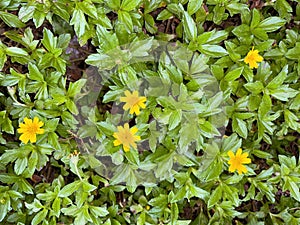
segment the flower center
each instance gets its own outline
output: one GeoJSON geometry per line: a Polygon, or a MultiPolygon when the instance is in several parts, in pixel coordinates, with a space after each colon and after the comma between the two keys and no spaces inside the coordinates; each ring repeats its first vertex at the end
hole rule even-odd
{"type": "Polygon", "coordinates": [[[234,160],[233,160],[235,165],[240,165],[242,160],[241,157],[237,156],[236,156],[234,160]]]}
{"type": "Polygon", "coordinates": [[[125,133],[123,136],[123,142],[128,144],[132,143],[132,135],[129,133],[125,133]]]}
{"type": "Polygon", "coordinates": [[[130,99],[130,104],[133,106],[137,104],[138,104],[139,100],[139,97],[132,96],[130,99]]]}
{"type": "Polygon", "coordinates": [[[38,130],[38,126],[35,125],[35,124],[33,124],[29,126],[28,125],[27,132],[31,134],[36,134],[38,130]]]}
{"type": "Polygon", "coordinates": [[[254,54],[250,54],[248,58],[250,59],[248,60],[255,61],[256,61],[256,56],[254,54]]]}

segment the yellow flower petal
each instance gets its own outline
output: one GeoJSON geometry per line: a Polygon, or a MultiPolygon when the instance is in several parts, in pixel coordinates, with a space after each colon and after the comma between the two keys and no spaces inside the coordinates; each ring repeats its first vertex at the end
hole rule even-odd
{"type": "Polygon", "coordinates": [[[251,159],[249,158],[242,158],[241,163],[243,164],[247,164],[251,163],[251,159]]]}
{"type": "Polygon", "coordinates": [[[242,152],[242,149],[240,147],[237,151],[236,156],[241,156],[242,152]]]}
{"type": "Polygon", "coordinates": [[[134,105],[132,108],[134,113],[137,115],[141,114],[140,113],[139,106],[138,105],[134,105]]]}
{"type": "Polygon", "coordinates": [[[128,146],[123,145],[123,148],[125,152],[129,152],[130,151],[130,147],[128,146]]]}
{"type": "Polygon", "coordinates": [[[132,95],[135,97],[138,97],[138,91],[133,91],[132,95]]]}
{"type": "Polygon", "coordinates": [[[143,102],[139,102],[138,105],[140,108],[145,109],[146,107],[146,106],[143,102]]]}
{"type": "Polygon", "coordinates": [[[40,128],[38,130],[37,128],[36,134],[44,134],[44,129],[40,128]]]}
{"type": "Polygon", "coordinates": [[[116,132],[114,132],[113,135],[114,138],[118,138],[118,136],[116,132]]]}
{"type": "Polygon", "coordinates": [[[122,126],[118,126],[117,128],[119,132],[123,132],[124,128],[122,126]]]}
{"type": "Polygon", "coordinates": [[[139,136],[134,136],[134,140],[137,141],[141,140],[141,137],[139,136]]]}
{"type": "Polygon", "coordinates": [[[32,135],[28,138],[30,138],[30,142],[33,143],[37,142],[36,141],[36,135],[32,135]]]}
{"type": "Polygon", "coordinates": [[[132,134],[136,134],[138,132],[138,128],[136,127],[131,128],[130,130],[132,134]]]}
{"type": "Polygon", "coordinates": [[[126,97],[130,96],[131,94],[127,89],[124,93],[126,97]]]}
{"type": "Polygon", "coordinates": [[[263,61],[263,57],[258,54],[259,52],[258,50],[254,50],[254,47],[251,48],[253,49],[249,51],[247,55],[244,59],[244,62],[247,64],[249,64],[249,66],[251,69],[254,68],[258,68],[258,66],[257,62],[261,62],[263,61]]]}
{"type": "Polygon", "coordinates": [[[248,153],[242,153],[242,149],[240,148],[239,148],[236,153],[235,155],[231,150],[227,152],[227,153],[230,158],[228,162],[229,166],[229,172],[234,172],[237,170],[239,174],[245,173],[247,172],[247,168],[242,164],[247,164],[251,163],[251,159],[250,158],[246,158],[248,157],[248,153]]]}
{"type": "Polygon", "coordinates": [[[239,175],[243,174],[241,173],[246,173],[247,172],[247,168],[246,167],[242,165],[242,166],[239,167],[238,170],[239,175]]]}
{"type": "Polygon", "coordinates": [[[235,172],[236,168],[232,165],[230,165],[229,170],[231,172],[235,172]]]}
{"type": "Polygon", "coordinates": [[[124,125],[124,130],[129,130],[129,125],[130,124],[126,123],[124,125]]]}
{"type": "Polygon", "coordinates": [[[22,123],[20,125],[19,123],[20,130],[22,128],[26,128],[26,125],[22,123]]]}
{"type": "Polygon", "coordinates": [[[26,117],[24,119],[24,123],[27,124],[31,124],[32,122],[32,120],[26,117]]]}
{"type": "Polygon", "coordinates": [[[227,153],[230,158],[233,158],[234,156],[234,154],[231,150],[227,153]]]}
{"type": "Polygon", "coordinates": [[[140,108],[144,108],[147,106],[143,103],[146,102],[146,97],[142,96],[139,96],[139,95],[138,91],[133,91],[131,94],[131,92],[127,90],[124,92],[125,96],[126,97],[120,97],[120,101],[125,103],[123,107],[124,110],[128,110],[129,108],[129,113],[139,115],[140,113],[140,108]]]}
{"type": "Polygon", "coordinates": [[[126,103],[123,107],[124,110],[126,110],[130,109],[130,105],[126,103]]]}
{"type": "Polygon", "coordinates": [[[130,150],[130,146],[135,149],[137,148],[136,141],[137,141],[141,140],[140,136],[134,135],[138,132],[138,128],[136,127],[129,128],[129,124],[125,122],[124,127],[120,126],[118,126],[118,132],[113,133],[113,137],[117,140],[114,140],[114,146],[123,145],[123,148],[125,152],[128,152],[130,150]]]}
{"type": "Polygon", "coordinates": [[[120,101],[122,102],[126,102],[127,98],[125,97],[120,97],[120,101]]]}
{"type": "Polygon", "coordinates": [[[29,140],[28,136],[24,134],[22,134],[19,138],[23,143],[27,144],[29,140]]]}
{"type": "Polygon", "coordinates": [[[121,145],[121,144],[120,140],[116,140],[113,142],[114,146],[118,146],[121,145]]]}
{"type": "Polygon", "coordinates": [[[16,130],[18,131],[16,132],[20,133],[24,133],[26,130],[26,128],[20,128],[16,130]]]}
{"type": "Polygon", "coordinates": [[[37,140],[36,134],[42,134],[46,131],[40,127],[44,125],[44,124],[41,120],[40,122],[38,117],[34,117],[34,119],[32,120],[26,117],[24,119],[24,123],[20,123],[19,126],[20,128],[16,130],[21,134],[19,138],[22,142],[26,144],[27,144],[29,140],[31,143],[35,143],[37,140]]]}

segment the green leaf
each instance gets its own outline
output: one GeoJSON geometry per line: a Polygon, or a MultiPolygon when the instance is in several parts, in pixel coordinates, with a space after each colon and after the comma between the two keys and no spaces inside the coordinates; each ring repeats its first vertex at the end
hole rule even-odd
{"type": "Polygon", "coordinates": [[[67,93],[68,97],[73,98],[78,94],[80,93],[82,88],[85,84],[86,83],[86,79],[80,79],[75,82],[71,82],[68,89],[67,93]]]}
{"type": "Polygon", "coordinates": [[[262,40],[268,40],[268,36],[265,30],[261,28],[256,28],[251,31],[254,36],[262,40]]]}
{"type": "Polygon", "coordinates": [[[252,12],[252,18],[250,26],[251,29],[255,28],[259,25],[260,21],[260,13],[255,7],[252,12]]]}
{"type": "Polygon", "coordinates": [[[67,99],[65,103],[67,108],[72,114],[77,115],[78,115],[79,112],[76,105],[73,100],[69,99],[67,99]]]}
{"type": "Polygon", "coordinates": [[[63,197],[61,198],[67,197],[71,195],[80,188],[82,183],[80,182],[82,181],[75,181],[65,186],[61,189],[59,193],[59,197],[63,197]]]}
{"type": "Polygon", "coordinates": [[[7,57],[4,49],[0,48],[0,70],[1,72],[3,68],[6,61],[7,61],[7,57]]]}
{"type": "Polygon", "coordinates": [[[112,1],[107,1],[107,3],[106,3],[110,8],[114,10],[118,10],[121,4],[120,0],[110,0],[112,1]]]}
{"type": "Polygon", "coordinates": [[[177,203],[171,203],[171,224],[176,224],[176,223],[178,219],[179,211],[177,203]]]}
{"type": "Polygon", "coordinates": [[[236,131],[239,135],[245,139],[247,138],[248,134],[248,130],[246,124],[246,122],[238,118],[234,117],[233,116],[232,122],[232,126],[234,131],[236,131]]]}
{"type": "Polygon", "coordinates": [[[97,187],[91,184],[86,180],[82,181],[82,189],[83,191],[88,193],[91,192],[97,188],[97,187]]]}
{"type": "Polygon", "coordinates": [[[126,29],[129,33],[133,31],[133,24],[132,19],[129,13],[126,11],[119,10],[118,13],[118,18],[120,21],[121,22],[125,25],[126,29]]]}
{"type": "Polygon", "coordinates": [[[238,67],[240,68],[237,68],[231,71],[226,74],[224,80],[228,82],[233,81],[240,77],[240,76],[242,73],[244,68],[242,67],[238,67]]]}
{"type": "Polygon", "coordinates": [[[101,121],[102,122],[98,122],[97,125],[97,126],[101,132],[102,131],[105,135],[111,136],[114,133],[115,129],[115,128],[112,124],[107,122],[101,121]]]}
{"type": "Polygon", "coordinates": [[[43,210],[36,214],[32,220],[31,223],[31,225],[37,225],[41,224],[41,223],[46,217],[48,213],[48,210],[47,209],[43,209],[43,210]]]}
{"type": "Polygon", "coordinates": [[[219,4],[217,4],[213,9],[213,21],[215,24],[220,25],[222,21],[227,19],[228,15],[229,14],[225,12],[225,7],[223,5],[219,4]]]}
{"type": "Polygon", "coordinates": [[[63,19],[67,22],[68,22],[70,17],[69,12],[68,12],[66,7],[64,6],[66,5],[60,2],[53,2],[52,9],[54,13],[63,19]]]}
{"type": "Polygon", "coordinates": [[[245,11],[249,11],[249,9],[247,5],[245,4],[234,2],[232,3],[231,3],[227,5],[226,4],[226,8],[229,12],[231,17],[232,16],[235,14],[241,13],[245,13],[245,11]]]}
{"type": "Polygon", "coordinates": [[[0,19],[5,22],[8,26],[12,27],[21,28],[25,26],[26,25],[22,22],[21,21],[16,15],[2,11],[0,11],[0,19]]]}
{"type": "Polygon", "coordinates": [[[49,30],[45,28],[44,28],[43,32],[43,36],[42,43],[46,49],[50,52],[54,52],[54,50],[55,50],[57,46],[56,47],[57,41],[57,37],[54,37],[53,33],[49,30]]]}
{"type": "Polygon", "coordinates": [[[272,106],[272,102],[270,96],[266,94],[264,94],[262,98],[262,100],[260,104],[258,112],[259,114],[259,116],[263,117],[270,111],[272,106]]]}
{"type": "Polygon", "coordinates": [[[9,210],[9,204],[10,202],[6,199],[4,199],[5,202],[0,205],[0,222],[3,221],[3,220],[7,214],[7,213],[9,210]]]}
{"type": "Polygon", "coordinates": [[[189,15],[192,15],[198,11],[201,7],[203,3],[203,0],[189,0],[188,4],[187,11],[189,15]]]}
{"type": "Polygon", "coordinates": [[[56,197],[52,204],[52,208],[54,212],[54,215],[57,217],[59,217],[61,208],[61,199],[57,197],[57,199],[56,197]]]}
{"type": "Polygon", "coordinates": [[[161,11],[157,17],[157,20],[166,20],[170,19],[173,15],[169,10],[165,9],[161,11]]]}
{"type": "Polygon", "coordinates": [[[212,191],[212,193],[209,198],[207,205],[208,209],[210,209],[215,206],[218,201],[222,198],[222,192],[223,194],[222,187],[220,184],[216,189],[212,191]]]}
{"type": "Polygon", "coordinates": [[[148,31],[152,34],[155,34],[157,31],[157,27],[156,27],[154,18],[149,14],[145,14],[144,16],[145,22],[145,26],[148,31]]]}
{"type": "Polygon", "coordinates": [[[40,81],[44,81],[44,79],[43,75],[39,70],[36,65],[35,65],[31,63],[28,64],[29,74],[29,78],[33,80],[40,81]]]}
{"type": "Polygon", "coordinates": [[[186,123],[182,124],[179,134],[180,134],[179,139],[179,144],[180,152],[185,152],[185,151],[192,141],[196,140],[199,134],[199,132],[197,124],[194,122],[184,122],[186,123]],[[191,132],[192,131],[194,132],[191,132]]]}
{"type": "Polygon", "coordinates": [[[218,45],[202,44],[204,45],[199,46],[199,50],[200,52],[205,54],[209,56],[216,57],[221,57],[229,54],[228,53],[223,47],[222,47],[218,45]]]}
{"type": "Polygon", "coordinates": [[[2,116],[4,117],[0,119],[3,121],[0,121],[0,126],[2,130],[3,131],[10,134],[14,134],[14,128],[12,122],[8,116],[8,114],[4,111],[1,112],[5,112],[5,116],[2,116]]]}
{"type": "Polygon", "coordinates": [[[269,153],[263,151],[257,150],[253,150],[252,153],[253,154],[258,157],[261,158],[265,159],[272,158],[274,157],[269,153]]]}
{"type": "Polygon", "coordinates": [[[200,128],[199,132],[204,136],[208,138],[211,138],[215,136],[219,136],[220,134],[216,127],[212,125],[209,121],[205,121],[204,123],[199,124],[199,128],[200,128]]]}
{"type": "Polygon", "coordinates": [[[17,175],[19,175],[23,173],[28,164],[28,160],[27,157],[23,157],[25,158],[19,158],[15,161],[14,170],[17,175]]]}
{"type": "Polygon", "coordinates": [[[298,185],[294,182],[288,177],[287,177],[284,185],[283,186],[284,191],[287,190],[289,190],[291,194],[291,196],[299,202],[300,202],[300,194],[298,185]]]}
{"type": "Polygon", "coordinates": [[[285,55],[288,59],[299,60],[300,56],[299,57],[300,47],[300,42],[297,42],[294,48],[288,50],[285,55]]]}
{"type": "MultiPolygon", "coordinates": [[[[224,30],[218,31],[214,31],[216,30],[212,31],[210,36],[208,38],[206,42],[202,44],[218,44],[223,41],[227,39],[228,35],[228,32],[224,30]]],[[[211,32],[205,32],[207,33],[203,33],[206,34],[211,32]]]]}
{"type": "Polygon", "coordinates": [[[178,126],[181,121],[182,117],[182,111],[180,110],[177,110],[173,111],[169,119],[169,130],[172,130],[178,126]]]}
{"type": "Polygon", "coordinates": [[[95,19],[97,19],[97,9],[94,4],[90,3],[92,2],[83,1],[82,2],[78,2],[77,4],[78,8],[82,11],[87,15],[95,19]]]}
{"type": "Polygon", "coordinates": [[[249,26],[245,24],[241,24],[240,26],[236,27],[232,30],[233,34],[241,41],[246,43],[250,45],[250,42],[251,44],[253,38],[250,31],[250,27],[249,26]]]}
{"type": "Polygon", "coordinates": [[[282,85],[282,86],[276,89],[271,89],[269,90],[271,95],[276,98],[282,101],[288,101],[289,98],[292,98],[296,96],[299,92],[299,91],[293,89],[288,87],[288,85],[282,85]]]}
{"type": "Polygon", "coordinates": [[[10,47],[6,48],[6,51],[5,51],[7,55],[17,57],[24,57],[28,56],[28,53],[23,49],[16,47],[10,47]]]}
{"type": "Polygon", "coordinates": [[[189,188],[189,190],[192,195],[193,196],[199,198],[203,200],[207,200],[208,197],[210,193],[205,190],[194,185],[190,185],[189,188]]]}
{"type": "Polygon", "coordinates": [[[138,7],[139,3],[140,5],[140,0],[122,0],[122,2],[120,8],[123,10],[127,11],[131,11],[138,7]]]}
{"type": "Polygon", "coordinates": [[[288,70],[288,65],[285,65],[279,74],[270,82],[269,83],[267,86],[268,89],[275,89],[281,86],[286,78],[287,78],[288,70]]]}
{"type": "Polygon", "coordinates": [[[88,24],[85,18],[84,12],[83,11],[79,9],[75,9],[73,12],[72,17],[70,23],[70,25],[74,25],[74,30],[78,37],[82,37],[86,31],[88,27],[88,24]]]}
{"type": "Polygon", "coordinates": [[[108,70],[113,68],[115,66],[115,62],[107,55],[103,54],[92,54],[88,56],[88,58],[84,61],[88,64],[91,65],[96,66],[100,69],[103,70],[108,69],[108,70]]]}
{"type": "Polygon", "coordinates": [[[287,109],[285,109],[284,112],[284,116],[285,120],[289,127],[296,131],[300,129],[300,123],[298,123],[298,117],[293,113],[287,109]]]}
{"type": "Polygon", "coordinates": [[[264,88],[264,86],[261,81],[257,81],[253,83],[246,83],[244,86],[247,90],[256,95],[262,92],[264,88]]]}
{"type": "Polygon", "coordinates": [[[225,41],[225,45],[228,53],[229,53],[229,57],[230,57],[232,61],[236,62],[237,60],[241,59],[241,55],[236,52],[236,50],[237,46],[233,43],[228,41],[225,41]]]}
{"type": "MultiPolygon", "coordinates": [[[[135,57],[142,57],[149,56],[149,54],[148,52],[151,48],[153,44],[153,38],[147,38],[147,39],[140,41],[136,41],[132,43],[131,44],[129,48],[130,49],[130,53],[135,57]]],[[[126,67],[129,68],[131,67],[126,67]]]]}
{"type": "Polygon", "coordinates": [[[285,0],[276,0],[274,7],[278,12],[280,16],[280,17],[285,18],[287,18],[287,20],[290,16],[291,18],[290,13],[294,12],[293,11],[292,6],[285,0]]]}
{"type": "Polygon", "coordinates": [[[283,19],[279,17],[269,17],[260,22],[260,25],[259,23],[258,28],[260,28],[264,30],[266,32],[272,32],[277,30],[281,27],[286,23],[286,20],[283,19]]]}
{"type": "Polygon", "coordinates": [[[296,94],[298,95],[293,99],[289,108],[290,109],[299,110],[300,108],[300,94],[296,94]]]}
{"type": "Polygon", "coordinates": [[[108,215],[109,214],[108,210],[104,207],[89,206],[89,209],[91,212],[92,213],[97,217],[104,217],[108,215]]]}
{"type": "Polygon", "coordinates": [[[191,41],[191,40],[195,40],[197,36],[197,28],[195,23],[191,16],[185,11],[184,10],[183,18],[183,22],[184,32],[186,36],[187,39],[191,41]]]}

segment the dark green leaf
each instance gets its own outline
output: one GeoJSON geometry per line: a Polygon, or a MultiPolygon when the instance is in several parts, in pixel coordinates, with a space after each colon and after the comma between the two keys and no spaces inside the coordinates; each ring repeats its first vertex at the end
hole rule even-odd
{"type": "Polygon", "coordinates": [[[283,19],[279,17],[269,17],[260,22],[260,25],[259,23],[258,28],[262,28],[264,31],[268,32],[272,32],[277,30],[281,27],[286,23],[286,20],[283,19]]]}

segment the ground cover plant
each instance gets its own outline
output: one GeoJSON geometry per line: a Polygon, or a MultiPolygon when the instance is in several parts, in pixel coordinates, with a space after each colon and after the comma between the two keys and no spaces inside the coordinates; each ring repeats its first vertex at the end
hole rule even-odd
{"type": "Polygon", "coordinates": [[[153,224],[187,225],[210,224],[300,224],[299,110],[300,106],[299,78],[300,72],[300,4],[296,0],[62,0],[1,0],[0,6],[0,224],[10,225],[103,224],[107,225],[130,224],[146,225],[153,224]]]}

